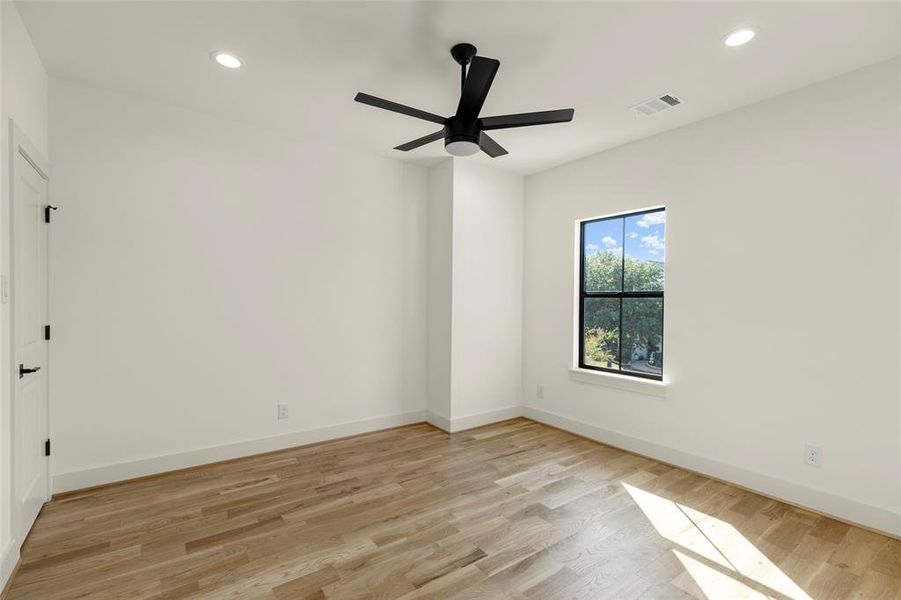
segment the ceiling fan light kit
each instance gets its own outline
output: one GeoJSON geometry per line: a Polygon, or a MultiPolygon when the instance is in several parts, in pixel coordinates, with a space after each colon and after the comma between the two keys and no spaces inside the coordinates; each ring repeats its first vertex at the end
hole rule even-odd
{"type": "Polygon", "coordinates": [[[459,140],[455,141],[445,142],[445,150],[450,154],[457,157],[462,157],[471,156],[478,153],[481,149],[478,143],[476,142],[465,140],[459,140]]]}
{"type": "Polygon", "coordinates": [[[448,118],[363,93],[358,93],[354,99],[358,102],[442,125],[441,130],[395,147],[399,151],[409,151],[443,138],[445,143],[445,150],[451,155],[460,157],[474,155],[481,150],[493,158],[507,154],[506,150],[484,131],[488,130],[512,128],[572,121],[574,108],[480,118],[480,113],[500,64],[496,59],[478,56],[476,47],[467,43],[460,43],[451,48],[451,56],[461,67],[461,94],[456,114],[448,118]]]}

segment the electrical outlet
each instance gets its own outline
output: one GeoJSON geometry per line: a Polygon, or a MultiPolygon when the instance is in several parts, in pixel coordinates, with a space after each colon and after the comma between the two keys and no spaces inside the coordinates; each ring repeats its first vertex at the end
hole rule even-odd
{"type": "Polygon", "coordinates": [[[538,384],[537,387],[536,391],[536,395],[538,399],[543,399],[544,397],[544,387],[542,384],[538,384]]]}
{"type": "Polygon", "coordinates": [[[288,419],[288,404],[278,404],[278,420],[288,419]]]}
{"type": "Polygon", "coordinates": [[[806,464],[817,467],[821,466],[822,454],[822,448],[810,445],[806,445],[804,459],[806,464]]]}

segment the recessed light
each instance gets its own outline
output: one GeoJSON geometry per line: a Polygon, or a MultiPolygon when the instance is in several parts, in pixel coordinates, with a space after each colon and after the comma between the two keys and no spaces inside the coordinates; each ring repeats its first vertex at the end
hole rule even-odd
{"type": "Polygon", "coordinates": [[[755,29],[751,28],[744,28],[731,32],[724,40],[724,44],[729,47],[735,47],[743,45],[753,40],[757,33],[755,29]]]}
{"type": "Polygon", "coordinates": [[[211,54],[212,58],[221,66],[231,69],[237,69],[242,66],[242,62],[238,57],[226,52],[218,52],[218,51],[211,54]]]}

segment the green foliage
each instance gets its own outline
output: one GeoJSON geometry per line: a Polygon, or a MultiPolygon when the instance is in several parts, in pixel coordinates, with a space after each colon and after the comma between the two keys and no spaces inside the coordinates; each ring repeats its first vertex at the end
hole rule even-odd
{"type": "Polygon", "coordinates": [[[612,362],[617,360],[616,344],[618,343],[618,331],[608,331],[598,328],[594,328],[586,331],[585,336],[585,355],[587,360],[602,366],[611,366],[612,362]]]}
{"type": "MultiPolygon", "coordinates": [[[[648,352],[654,350],[659,350],[662,332],[662,300],[658,298],[623,299],[623,346],[625,352],[630,352],[633,348],[642,347],[648,352]]],[[[624,361],[628,361],[628,357],[624,356],[624,361]]]]}
{"type": "Polygon", "coordinates": [[[622,283],[622,259],[619,255],[606,251],[592,254],[585,257],[584,267],[585,275],[585,291],[620,291],[622,283]]]}
{"type": "Polygon", "coordinates": [[[646,262],[626,256],[624,260],[618,255],[608,251],[591,254],[585,257],[585,291],[660,291],[664,289],[664,263],[646,262]],[[625,266],[625,275],[623,278],[623,266],[625,266]]]}
{"type": "Polygon", "coordinates": [[[649,262],[645,262],[633,259],[627,256],[625,259],[624,291],[662,291],[664,288],[664,268],[663,263],[649,262]]]}
{"type": "MultiPolygon", "coordinates": [[[[601,364],[616,360],[620,325],[623,332],[623,360],[628,363],[633,349],[642,348],[648,352],[649,363],[659,365],[662,360],[660,349],[662,330],[662,299],[656,298],[624,299],[622,309],[622,324],[620,324],[620,309],[619,300],[615,298],[591,298],[586,301],[584,316],[585,348],[586,358],[601,364]]],[[[664,269],[662,263],[644,262],[628,257],[623,258],[611,252],[599,252],[585,257],[585,291],[655,291],[664,289],[664,269]]]]}

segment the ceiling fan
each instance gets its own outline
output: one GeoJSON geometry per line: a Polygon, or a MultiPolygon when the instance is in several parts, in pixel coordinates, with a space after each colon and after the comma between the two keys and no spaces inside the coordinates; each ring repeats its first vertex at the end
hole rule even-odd
{"type": "Polygon", "coordinates": [[[441,130],[395,147],[396,150],[408,151],[444,138],[446,152],[454,156],[470,156],[481,150],[493,158],[507,154],[506,150],[485,132],[491,130],[566,122],[572,121],[574,108],[486,117],[480,119],[479,115],[500,64],[498,60],[486,57],[476,56],[477,50],[472,44],[460,43],[451,48],[451,55],[461,67],[461,95],[455,115],[446,118],[438,115],[359,92],[354,99],[358,102],[442,125],[441,130]]]}

